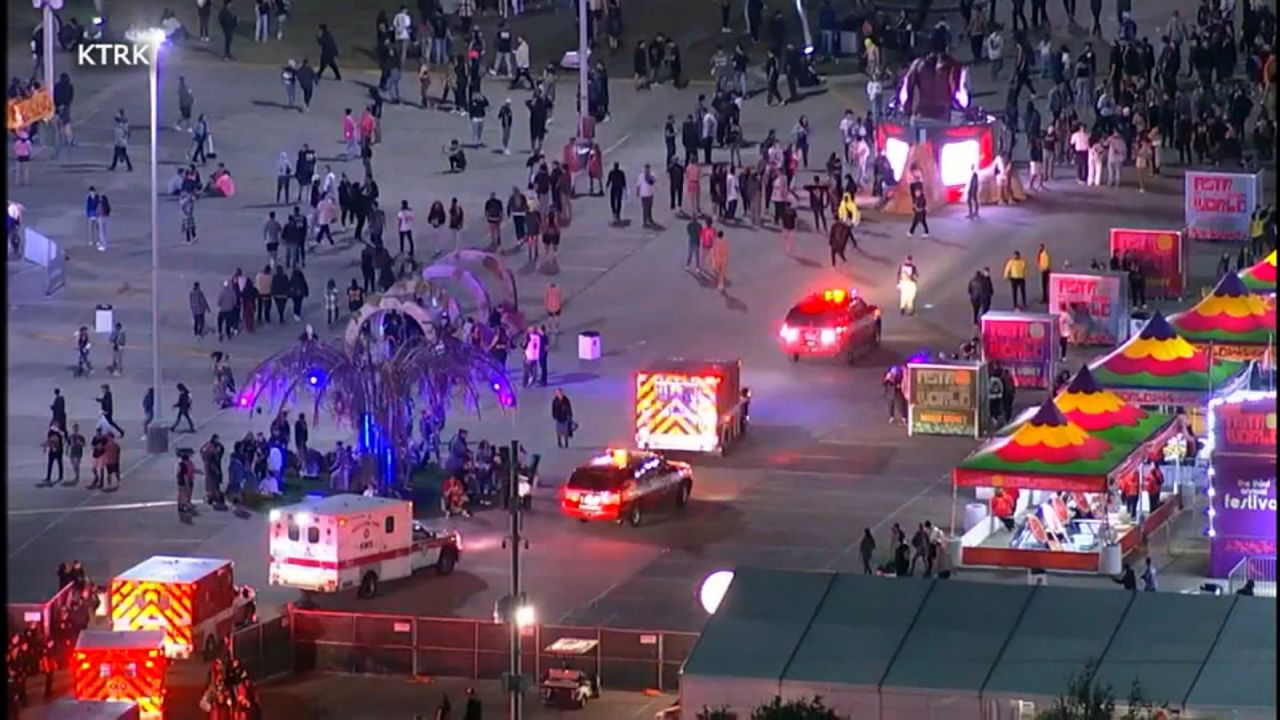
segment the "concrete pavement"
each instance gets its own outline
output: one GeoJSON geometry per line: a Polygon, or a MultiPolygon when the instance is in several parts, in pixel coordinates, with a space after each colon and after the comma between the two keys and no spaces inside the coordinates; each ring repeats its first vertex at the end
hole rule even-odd
{"type": "MultiPolygon", "coordinates": [[[[453,416],[477,438],[518,439],[544,454],[544,479],[556,483],[593,451],[627,443],[630,433],[630,371],[664,356],[742,358],[754,399],[752,434],[727,458],[696,459],[697,487],[686,517],[657,518],[640,530],[571,522],[556,515],[549,488],[527,521],[526,580],[543,619],[694,630],[703,620],[693,595],[706,572],[744,562],[810,569],[854,569],[860,530],[869,526],[883,544],[891,523],[947,522],[952,508],[947,472],[973,445],[965,440],[913,438],[883,421],[879,381],[885,366],[923,348],[952,348],[970,334],[964,286],[976,266],[999,267],[1014,248],[1030,255],[1044,241],[1056,259],[1078,268],[1106,253],[1106,230],[1113,226],[1180,227],[1182,179],[1175,168],[1146,193],[1081,188],[1066,179],[1022,206],[984,209],[981,221],[966,222],[957,208],[936,214],[931,238],[906,238],[904,220],[867,213],[849,266],[829,269],[824,238],[802,231],[797,255],[786,257],[776,232],[731,226],[730,288],[722,296],[684,271],[684,223],[659,206],[660,231],[642,230],[634,197],[628,200],[629,227],[611,228],[603,200],[578,198],[554,275],[515,262],[523,307],[537,311],[543,287],[553,277],[566,291],[565,333],[552,350],[551,383],[571,394],[581,428],[575,449],[551,450],[550,390],[527,390],[510,418],[488,409],[480,419],[453,416]],[[914,254],[922,272],[921,313],[912,319],[886,313],[883,350],[854,367],[818,362],[790,363],[775,347],[776,325],[791,302],[805,290],[849,283],[886,309],[895,306],[894,269],[906,254],[914,254]],[[594,364],[577,361],[574,332],[588,329],[603,333],[606,357],[594,364]]],[[[9,296],[8,576],[11,599],[41,599],[52,593],[57,562],[75,557],[102,579],[157,553],[231,557],[239,578],[262,589],[264,611],[296,595],[266,586],[266,531],[261,516],[244,520],[206,510],[190,525],[179,523],[173,505],[173,459],[142,456],[140,399],[149,383],[149,249],[145,145],[146,73],[77,71],[80,146],[70,162],[33,162],[33,186],[12,189],[10,198],[27,206],[29,223],[69,248],[68,288],[53,299],[9,296]],[[104,380],[115,389],[118,421],[126,427],[124,489],[107,497],[78,487],[34,488],[44,469],[40,449],[52,387],[62,387],[74,420],[88,431],[96,415],[95,393],[104,380]],[[130,335],[124,377],[71,380],[74,328],[92,322],[95,304],[111,303],[130,335]],[[108,191],[114,208],[111,250],[99,254],[86,244],[82,197],[90,184],[108,191]],[[123,106],[134,123],[134,172],[108,174],[111,114],[123,106]]],[[[199,432],[172,445],[200,444],[214,431],[229,439],[265,427],[266,418],[214,410],[209,400],[209,351],[230,351],[238,379],[261,358],[293,341],[302,327],[273,325],[225,344],[192,338],[185,293],[198,280],[214,303],[220,282],[237,266],[254,273],[264,261],[260,227],[267,211],[289,212],[272,202],[275,155],[309,141],[326,164],[355,175],[359,166],[337,161],[340,111],[361,105],[364,90],[354,82],[322,82],[308,115],[278,107],[284,96],[274,70],[220,66],[174,52],[164,69],[159,178],[164,185],[189,144],[189,135],[170,129],[177,76],[185,74],[197,98],[195,111],[209,114],[219,156],[237,179],[237,198],[200,200],[196,208],[200,242],[182,245],[176,202],[162,198],[161,343],[165,369],[162,406],[173,403],[173,383],[184,381],[195,393],[199,432]]],[[[418,212],[420,237],[430,201],[460,197],[468,216],[465,241],[482,245],[481,203],[524,183],[525,118],[521,93],[510,93],[517,107],[514,157],[472,150],[467,173],[446,176],[440,147],[469,133],[465,118],[410,107],[388,107],[373,165],[386,206],[407,198],[418,212]]],[[[455,576],[389,582],[380,597],[365,603],[340,595],[324,605],[443,615],[486,616],[506,587],[505,518],[492,512],[456,524],[466,536],[466,554],[455,576]]],[[[612,121],[598,130],[607,163],[620,162],[633,182],[642,164],[662,165],[661,122],[667,113],[689,113],[700,89],[661,88],[641,94],[616,86],[612,121]]],[[[801,113],[813,121],[815,163],[837,146],[836,124],[844,107],[864,108],[860,84],[840,83],[798,105],[766,111],[757,98],[744,111],[745,135],[756,140],[773,127],[783,138],[801,113]]],[[[307,319],[322,316],[318,291],[331,276],[343,285],[357,273],[358,251],[344,232],[336,248],[326,247],[309,258],[307,319]]],[[[573,124],[566,85],[546,148],[556,157],[573,124]]],[[[1193,288],[1212,275],[1214,249],[1197,247],[1192,257],[1193,288]]],[[[313,431],[312,444],[326,448],[342,436],[325,417],[313,431]]],[[[490,80],[484,90],[495,105],[509,94],[490,80]]],[[[95,364],[105,366],[105,336],[96,337],[95,364]]],[[[1020,572],[977,576],[1018,581],[1020,572]]],[[[1009,307],[1000,286],[995,309],[1009,307]]]]}

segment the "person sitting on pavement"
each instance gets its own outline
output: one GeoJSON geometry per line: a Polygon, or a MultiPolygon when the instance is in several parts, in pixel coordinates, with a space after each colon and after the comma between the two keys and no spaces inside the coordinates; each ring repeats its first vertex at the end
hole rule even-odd
{"type": "Polygon", "coordinates": [[[462,145],[457,139],[453,139],[445,149],[445,155],[447,156],[449,164],[449,172],[461,172],[465,171],[467,163],[465,152],[462,145]]]}

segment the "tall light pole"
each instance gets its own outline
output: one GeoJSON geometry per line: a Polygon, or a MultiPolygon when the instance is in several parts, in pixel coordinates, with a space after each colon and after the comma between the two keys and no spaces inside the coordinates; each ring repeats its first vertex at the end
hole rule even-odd
{"type": "MultiPolygon", "coordinates": [[[[33,5],[40,9],[41,18],[41,27],[46,28],[42,38],[45,48],[45,90],[51,92],[54,85],[54,10],[63,10],[63,0],[31,0],[33,5]]],[[[49,123],[50,129],[55,124],[49,123]]]]}
{"type": "Polygon", "coordinates": [[[150,453],[166,453],[168,444],[168,429],[161,420],[163,405],[161,401],[162,389],[159,333],[160,335],[160,247],[158,217],[159,190],[158,175],[158,106],[159,98],[158,75],[160,55],[166,36],[162,29],[150,29],[139,32],[135,38],[129,38],[137,42],[145,42],[151,48],[149,70],[149,107],[150,185],[151,273],[151,338],[153,410],[152,422],[148,430],[147,448],[150,453]]]}
{"type": "Polygon", "coordinates": [[[588,30],[589,13],[588,8],[588,0],[578,0],[579,28],[578,57],[579,61],[578,83],[579,117],[578,128],[576,134],[579,138],[585,137],[587,125],[586,119],[589,115],[588,96],[589,53],[588,30]]]}

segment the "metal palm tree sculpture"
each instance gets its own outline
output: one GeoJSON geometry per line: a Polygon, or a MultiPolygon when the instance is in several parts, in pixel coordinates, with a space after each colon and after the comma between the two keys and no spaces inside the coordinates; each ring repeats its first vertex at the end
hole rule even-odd
{"type": "Polygon", "coordinates": [[[379,481],[383,489],[407,482],[409,464],[400,461],[408,456],[413,430],[415,402],[443,419],[444,411],[456,400],[479,416],[482,397],[487,390],[496,394],[501,409],[514,408],[516,397],[503,368],[485,352],[471,344],[451,338],[429,343],[420,338],[397,345],[388,358],[377,357],[370,342],[363,340],[344,347],[317,340],[305,340],[263,361],[249,376],[238,403],[241,407],[254,408],[262,399],[275,410],[290,401],[303,402],[302,393],[312,394],[314,418],[324,410],[356,431],[361,450],[378,456],[379,481]]]}

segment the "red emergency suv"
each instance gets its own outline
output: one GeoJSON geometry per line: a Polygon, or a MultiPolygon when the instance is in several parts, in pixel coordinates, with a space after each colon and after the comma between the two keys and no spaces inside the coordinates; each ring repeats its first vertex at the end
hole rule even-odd
{"type": "Polygon", "coordinates": [[[591,460],[575,469],[560,492],[561,512],[580,521],[605,520],[639,526],[647,514],[665,508],[684,508],[690,498],[693,482],[691,467],[686,463],[666,459],[657,452],[614,450],[591,460]]]}
{"type": "Polygon", "coordinates": [[[831,289],[808,295],[792,307],[779,331],[781,346],[794,362],[804,355],[834,357],[844,357],[851,363],[862,354],[879,346],[881,338],[881,313],[878,307],[867,302],[854,291],[842,289],[831,289]]]}

